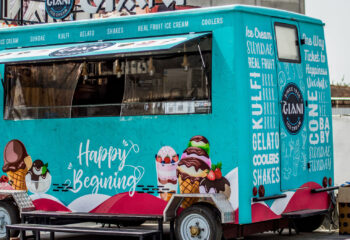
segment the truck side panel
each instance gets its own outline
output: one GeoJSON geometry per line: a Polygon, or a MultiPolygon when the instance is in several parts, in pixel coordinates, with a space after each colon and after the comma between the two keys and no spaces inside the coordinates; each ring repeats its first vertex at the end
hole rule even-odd
{"type": "MultiPolygon", "coordinates": [[[[1,120],[0,125],[1,129],[6,129],[0,141],[0,149],[4,149],[9,142],[9,152],[15,142],[21,141],[33,162],[43,162],[38,171],[51,174],[48,191],[28,190],[38,209],[47,210],[148,214],[162,214],[167,203],[166,197],[161,198],[162,191],[167,191],[166,187],[159,187],[157,183],[157,164],[155,155],[159,154],[163,158],[181,157],[193,136],[201,135],[209,141],[208,152],[212,164],[222,163],[222,174],[229,182],[231,193],[228,197],[232,205],[238,208],[238,161],[236,157],[238,138],[235,134],[237,126],[238,116],[234,114],[236,110],[236,96],[232,97],[235,91],[232,76],[234,76],[233,65],[235,42],[233,32],[232,14],[225,12],[214,12],[207,15],[189,14],[182,18],[173,15],[168,18],[162,18],[157,15],[142,22],[121,20],[114,24],[110,20],[94,21],[89,25],[85,23],[71,23],[72,29],[48,29],[40,26],[30,27],[38,31],[28,31],[23,29],[15,30],[4,38],[18,38],[17,43],[9,44],[9,47],[60,43],[57,39],[66,37],[65,42],[77,42],[104,39],[130,38],[143,36],[166,35],[203,31],[212,32],[212,113],[208,114],[167,115],[155,116],[96,117],[67,119],[44,119],[17,121],[1,120]]],[[[26,185],[34,182],[28,172],[26,178],[26,185]]],[[[176,167],[172,167],[169,162],[172,173],[176,174],[176,167]]],[[[179,193],[179,181],[175,190],[179,193]]],[[[3,173],[10,176],[9,170],[3,173]]],[[[1,107],[3,110],[3,99],[1,99],[1,107]]]]}
{"type": "Polygon", "coordinates": [[[266,17],[246,14],[244,18],[245,39],[244,43],[246,51],[247,70],[246,77],[249,84],[250,94],[249,98],[251,126],[249,126],[251,147],[250,164],[253,170],[246,173],[250,175],[250,185],[240,192],[247,202],[254,197],[272,197],[286,194],[278,199],[261,201],[251,204],[251,217],[246,211],[240,211],[246,221],[257,222],[272,219],[280,218],[283,213],[305,209],[328,209],[328,198],[327,193],[310,194],[310,190],[314,188],[321,188],[323,179],[333,178],[333,152],[332,147],[330,91],[322,25],[266,17]],[[276,22],[289,26],[296,26],[299,36],[298,42],[306,38],[318,39],[310,45],[299,43],[300,49],[300,63],[295,63],[279,60],[276,38],[275,27],[276,22]],[[290,100],[284,98],[286,91],[288,96],[295,96],[301,93],[302,106],[301,113],[304,117],[298,129],[292,127],[287,131],[286,126],[289,116],[286,116],[283,107],[290,107],[288,114],[297,114],[292,103],[296,99],[290,100]],[[257,195],[253,195],[254,187],[257,191],[257,195]],[[294,180],[290,181],[292,176],[294,180]]]}

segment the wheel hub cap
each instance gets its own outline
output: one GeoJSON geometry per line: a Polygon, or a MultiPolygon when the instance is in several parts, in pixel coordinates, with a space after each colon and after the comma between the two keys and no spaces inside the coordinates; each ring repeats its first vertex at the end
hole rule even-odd
{"type": "Polygon", "coordinates": [[[180,228],[181,234],[181,238],[185,240],[209,240],[211,233],[209,225],[206,219],[202,216],[198,214],[192,214],[184,218],[180,228]]]}
{"type": "Polygon", "coordinates": [[[192,237],[196,237],[196,236],[200,235],[201,229],[197,226],[191,226],[190,229],[191,235],[192,237]]]}

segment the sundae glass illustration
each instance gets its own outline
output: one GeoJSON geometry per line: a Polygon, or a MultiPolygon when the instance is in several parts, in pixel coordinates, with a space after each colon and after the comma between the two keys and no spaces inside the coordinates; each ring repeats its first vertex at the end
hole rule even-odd
{"type": "Polygon", "coordinates": [[[176,170],[178,165],[179,157],[173,148],[169,146],[165,146],[160,149],[156,155],[156,164],[157,176],[158,186],[161,186],[160,191],[160,197],[164,200],[169,201],[172,194],[177,192],[177,179],[176,170]]]}
{"type": "Polygon", "coordinates": [[[38,159],[34,161],[32,166],[29,170],[25,178],[28,189],[30,192],[39,194],[44,193],[48,191],[51,185],[51,182],[52,178],[50,173],[48,169],[48,164],[44,164],[41,160],[38,159]]]}

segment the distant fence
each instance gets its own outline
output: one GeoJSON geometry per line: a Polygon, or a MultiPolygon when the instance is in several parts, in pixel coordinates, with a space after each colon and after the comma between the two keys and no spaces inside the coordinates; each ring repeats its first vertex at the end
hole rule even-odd
{"type": "Polygon", "coordinates": [[[350,115],[350,97],[333,97],[331,98],[332,106],[332,115],[350,115]]]}

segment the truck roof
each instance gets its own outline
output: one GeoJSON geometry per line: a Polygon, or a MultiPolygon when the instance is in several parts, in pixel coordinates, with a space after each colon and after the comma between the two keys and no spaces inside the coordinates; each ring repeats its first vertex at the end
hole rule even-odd
{"type": "Polygon", "coordinates": [[[178,11],[171,11],[158,13],[146,14],[135,15],[119,17],[114,17],[99,19],[94,19],[71,21],[67,22],[51,23],[22,26],[11,28],[0,29],[0,33],[8,31],[22,31],[39,30],[43,30],[46,28],[66,28],[70,26],[82,25],[98,23],[109,23],[107,22],[115,23],[129,21],[139,21],[152,19],[163,18],[169,16],[176,16],[180,18],[183,16],[196,15],[201,15],[217,13],[234,12],[242,12],[260,15],[270,16],[280,18],[321,25],[325,25],[321,20],[296,13],[283,10],[276,9],[264,7],[251,6],[247,5],[225,5],[227,6],[222,6],[202,8],[191,9],[178,11]]]}

